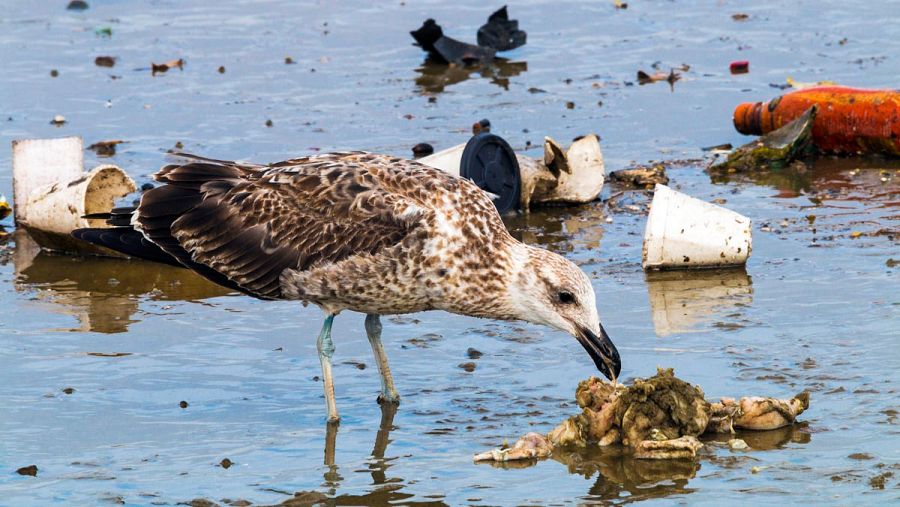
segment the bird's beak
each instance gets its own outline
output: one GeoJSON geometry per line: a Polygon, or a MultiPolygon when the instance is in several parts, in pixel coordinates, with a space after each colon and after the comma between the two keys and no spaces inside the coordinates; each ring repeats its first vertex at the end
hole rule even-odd
{"type": "Polygon", "coordinates": [[[599,325],[600,336],[595,335],[591,330],[585,327],[578,326],[578,331],[575,337],[592,358],[597,368],[609,379],[615,382],[621,371],[621,363],[619,354],[615,346],[601,325],[599,325]]]}

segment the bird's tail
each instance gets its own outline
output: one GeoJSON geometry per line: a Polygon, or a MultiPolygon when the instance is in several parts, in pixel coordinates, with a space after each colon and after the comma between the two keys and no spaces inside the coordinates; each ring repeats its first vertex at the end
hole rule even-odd
{"type": "Polygon", "coordinates": [[[83,228],[72,231],[72,235],[78,239],[122,253],[128,256],[183,267],[180,263],[172,256],[145,238],[142,233],[134,229],[131,222],[133,214],[136,208],[132,207],[113,208],[109,213],[100,213],[87,215],[83,218],[94,219],[104,219],[110,227],[104,228],[83,228]]]}

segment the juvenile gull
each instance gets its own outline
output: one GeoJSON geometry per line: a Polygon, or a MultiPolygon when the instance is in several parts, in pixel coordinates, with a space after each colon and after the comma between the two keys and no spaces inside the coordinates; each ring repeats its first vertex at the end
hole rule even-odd
{"type": "Polygon", "coordinates": [[[137,208],[118,208],[104,216],[113,228],[76,230],[74,236],[134,256],[185,266],[223,286],[266,300],[295,300],[319,306],[326,316],[317,344],[322,368],[329,421],[337,421],[331,361],[334,349],[330,334],[334,317],[344,310],[366,313],[365,326],[381,377],[381,402],[398,403],[399,399],[381,341],[380,315],[437,310],[484,318],[527,321],[556,328],[574,336],[587,351],[600,371],[613,380],[621,370],[618,352],[600,324],[590,280],[577,266],[557,254],[521,243],[509,234],[489,197],[473,183],[410,160],[362,152],[343,152],[293,159],[269,165],[251,165],[180,154],[189,162],[163,167],[154,178],[164,184],[144,193],[137,208]]]}

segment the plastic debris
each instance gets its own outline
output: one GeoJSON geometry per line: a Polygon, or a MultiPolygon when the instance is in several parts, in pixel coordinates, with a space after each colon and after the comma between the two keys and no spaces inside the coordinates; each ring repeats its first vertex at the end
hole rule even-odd
{"type": "Polygon", "coordinates": [[[796,159],[805,156],[811,151],[815,119],[818,114],[818,106],[814,105],[800,116],[776,130],[769,132],[765,135],[739,148],[730,154],[724,162],[710,167],[710,171],[715,173],[730,172],[750,172],[768,169],[779,169],[786,166],[796,159]]]}
{"type": "Polygon", "coordinates": [[[26,228],[39,245],[48,249],[114,255],[110,252],[76,240],[69,235],[73,229],[88,227],[102,227],[105,221],[84,218],[85,215],[108,212],[117,200],[136,190],[135,182],[121,169],[112,165],[101,165],[86,173],[83,169],[83,143],[77,136],[63,139],[35,140],[19,140],[13,142],[13,181],[16,223],[26,228]]]}
{"type": "Polygon", "coordinates": [[[812,129],[812,141],[821,152],[840,154],[856,154],[879,153],[900,157],[900,92],[892,90],[876,90],[834,86],[820,86],[788,93],[767,102],[743,103],[737,106],[734,112],[734,125],[739,132],[749,135],[762,135],[782,127],[801,116],[813,106],[819,106],[812,129]]]}
{"type": "Polygon", "coordinates": [[[745,60],[743,61],[737,61],[731,62],[730,66],[730,70],[731,74],[744,74],[749,72],[749,62],[745,60]]]}
{"type": "Polygon", "coordinates": [[[53,119],[49,122],[53,125],[58,127],[63,125],[67,122],[66,118],[62,115],[55,115],[53,119]]]}
{"type": "Polygon", "coordinates": [[[478,28],[477,37],[478,46],[490,47],[498,51],[505,51],[517,48],[525,44],[527,36],[526,32],[519,29],[517,20],[510,20],[508,17],[507,7],[504,6],[489,16],[487,23],[478,28]]]}
{"type": "Polygon", "coordinates": [[[645,270],[654,269],[675,269],[735,266],[745,264],[752,249],[751,226],[750,219],[730,210],[691,197],[675,191],[664,185],[657,185],[655,191],[645,231],[642,253],[642,266],[645,270]]]}
{"type": "Polygon", "coordinates": [[[499,136],[482,132],[465,144],[458,145],[423,158],[418,161],[458,176],[470,178],[483,189],[495,196],[494,201],[501,213],[513,209],[528,210],[532,205],[589,202],[595,199],[602,189],[605,178],[605,170],[598,138],[594,133],[577,138],[565,151],[550,137],[545,138],[543,160],[515,154],[499,136]]]}
{"type": "Polygon", "coordinates": [[[434,19],[427,19],[419,29],[410,32],[418,45],[428,52],[430,56],[443,62],[461,65],[483,64],[492,62],[495,58],[497,51],[504,51],[516,48],[524,44],[526,39],[526,33],[518,28],[518,21],[509,19],[505,6],[489,16],[487,23],[480,27],[477,34],[478,44],[474,45],[444,35],[443,30],[434,19]]]}

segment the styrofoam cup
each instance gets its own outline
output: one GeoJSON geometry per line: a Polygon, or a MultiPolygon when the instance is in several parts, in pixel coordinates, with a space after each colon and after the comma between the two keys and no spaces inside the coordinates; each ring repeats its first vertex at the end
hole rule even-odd
{"type": "Polygon", "coordinates": [[[644,237],[642,263],[643,269],[675,269],[745,265],[752,249],[751,220],[733,211],[691,197],[671,189],[664,185],[657,184],[651,205],[644,237]]]}

